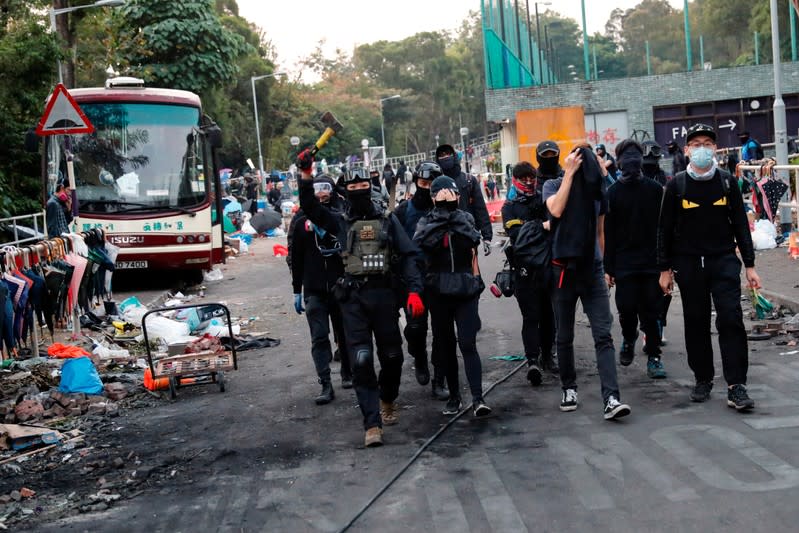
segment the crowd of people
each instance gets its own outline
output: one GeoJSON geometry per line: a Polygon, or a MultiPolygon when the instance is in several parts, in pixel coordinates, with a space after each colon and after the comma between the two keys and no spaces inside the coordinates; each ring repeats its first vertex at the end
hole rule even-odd
{"type": "MultiPolygon", "coordinates": [[[[741,306],[740,267],[752,287],[760,287],[742,196],[735,180],[715,163],[716,135],[711,127],[698,123],[688,130],[682,168],[678,169],[677,151],[668,146],[676,170],[669,176],[659,167],[663,149],[654,141],[624,140],[616,146],[615,157],[582,143],[562,158],[560,146],[551,140],[538,143],[534,162],[522,161],[512,167],[511,194],[501,208],[507,268],[497,276],[494,295],[515,296],[522,318],[521,338],[531,387],[541,385],[543,371],[560,376],[560,411],[575,411],[579,405],[575,356],[575,323],[578,299],[591,325],[605,420],[630,415],[632,408],[623,402],[618,382],[609,291],[613,287],[621,331],[618,363],[625,367],[634,361],[639,330],[643,332],[647,377],[660,380],[668,376],[662,360],[663,331],[675,280],[681,289],[687,358],[696,381],[689,398],[698,403],[710,399],[714,373],[710,328],[712,302],[716,315],[728,405],[742,412],[755,406],[747,392],[748,349],[741,306]]],[[[447,143],[436,148],[435,157],[410,170],[402,163],[395,173],[389,165],[381,171],[349,168],[338,181],[323,173],[312,176],[313,155],[305,150],[298,155],[300,208],[291,223],[289,254],[295,311],[306,314],[310,330],[312,358],[322,390],[314,401],[324,405],[334,399],[330,362],[340,360],[341,388],[354,388],[363,419],[364,443],[369,448],[383,444],[383,428],[398,422],[397,401],[403,364],[403,333],[418,384],[430,387],[432,399],[444,402],[443,415],[460,414],[466,403],[476,418],[491,414],[482,385],[482,365],[476,339],[481,327],[479,300],[485,286],[478,256],[492,252],[493,230],[480,180],[462,170],[456,151],[447,143]],[[394,206],[397,186],[413,187],[413,195],[394,206]],[[459,359],[468,383],[469,402],[462,397],[459,359]],[[399,308],[406,317],[405,331],[400,332],[399,308]],[[329,342],[331,324],[337,349],[329,342]],[[428,329],[433,333],[428,354],[428,329]]]]}

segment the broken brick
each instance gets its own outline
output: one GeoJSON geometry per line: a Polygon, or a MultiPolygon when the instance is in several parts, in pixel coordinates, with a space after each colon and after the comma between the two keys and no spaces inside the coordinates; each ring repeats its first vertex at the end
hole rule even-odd
{"type": "Polygon", "coordinates": [[[19,421],[27,421],[33,419],[42,417],[44,413],[44,408],[40,402],[33,400],[24,400],[15,406],[15,412],[16,416],[19,421]]]}

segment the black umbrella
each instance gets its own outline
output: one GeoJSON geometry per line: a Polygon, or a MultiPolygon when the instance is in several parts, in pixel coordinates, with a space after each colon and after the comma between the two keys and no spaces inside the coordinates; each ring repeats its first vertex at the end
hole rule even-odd
{"type": "Polygon", "coordinates": [[[270,229],[276,228],[280,226],[282,222],[282,218],[281,214],[271,209],[265,209],[257,213],[251,218],[250,223],[257,233],[263,233],[270,229]]]}

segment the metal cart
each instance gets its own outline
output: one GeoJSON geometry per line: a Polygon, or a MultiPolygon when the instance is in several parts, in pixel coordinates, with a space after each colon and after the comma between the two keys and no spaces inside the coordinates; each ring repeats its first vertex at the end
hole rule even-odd
{"type": "Polygon", "coordinates": [[[217,383],[221,393],[225,391],[224,371],[237,370],[237,360],[231,318],[229,310],[225,305],[217,303],[203,303],[168,307],[151,310],[144,314],[142,318],[142,331],[144,338],[150,371],[153,379],[168,378],[170,398],[175,399],[177,395],[177,389],[183,386],[217,383]],[[186,309],[207,309],[209,308],[220,309],[220,313],[211,313],[215,316],[224,316],[226,320],[230,341],[230,349],[219,352],[206,351],[198,353],[171,355],[165,354],[153,354],[149,341],[146,324],[148,316],[155,314],[186,309]]]}

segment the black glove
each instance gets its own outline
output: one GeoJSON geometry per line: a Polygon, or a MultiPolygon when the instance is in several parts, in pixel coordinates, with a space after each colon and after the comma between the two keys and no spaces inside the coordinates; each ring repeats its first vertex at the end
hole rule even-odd
{"type": "Polygon", "coordinates": [[[296,161],[297,167],[302,171],[310,171],[312,167],[314,160],[314,156],[308,148],[298,154],[296,161]]]}

